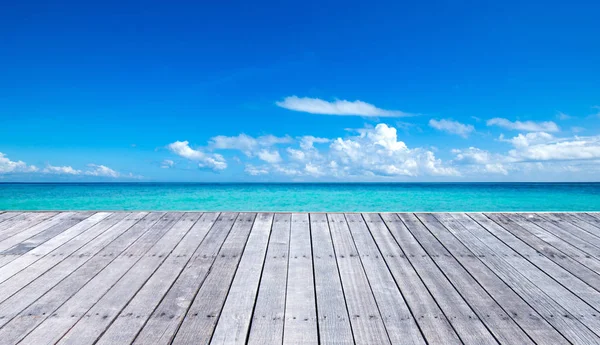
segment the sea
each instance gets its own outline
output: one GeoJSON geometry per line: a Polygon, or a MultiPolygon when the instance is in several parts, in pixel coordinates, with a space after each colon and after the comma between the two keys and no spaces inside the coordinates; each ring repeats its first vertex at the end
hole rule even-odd
{"type": "Polygon", "coordinates": [[[146,210],[223,211],[356,212],[455,212],[600,211],[600,183],[0,183],[0,210],[146,210]]]}

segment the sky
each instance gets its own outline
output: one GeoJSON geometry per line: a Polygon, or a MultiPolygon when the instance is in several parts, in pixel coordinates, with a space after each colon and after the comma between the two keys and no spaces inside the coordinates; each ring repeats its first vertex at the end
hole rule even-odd
{"type": "Polygon", "coordinates": [[[594,1],[301,1],[24,1],[0,3],[0,182],[172,181],[177,182],[290,182],[553,181],[600,181],[600,160],[600,2],[594,1]]]}

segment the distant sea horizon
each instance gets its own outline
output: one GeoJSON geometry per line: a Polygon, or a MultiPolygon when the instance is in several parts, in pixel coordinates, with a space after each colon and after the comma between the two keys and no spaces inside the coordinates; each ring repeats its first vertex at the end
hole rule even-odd
{"type": "Polygon", "coordinates": [[[282,182],[83,182],[0,182],[0,210],[88,210],[229,211],[336,212],[487,212],[600,211],[600,182],[282,182]]]}

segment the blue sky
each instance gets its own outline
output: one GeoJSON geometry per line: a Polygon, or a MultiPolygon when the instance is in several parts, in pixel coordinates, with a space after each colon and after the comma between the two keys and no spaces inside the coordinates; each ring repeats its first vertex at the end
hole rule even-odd
{"type": "Polygon", "coordinates": [[[0,28],[0,181],[598,181],[600,166],[600,29],[598,24],[599,2],[509,1],[355,2],[351,1],[259,2],[106,1],[95,3],[76,1],[24,1],[1,4],[0,28]]]}

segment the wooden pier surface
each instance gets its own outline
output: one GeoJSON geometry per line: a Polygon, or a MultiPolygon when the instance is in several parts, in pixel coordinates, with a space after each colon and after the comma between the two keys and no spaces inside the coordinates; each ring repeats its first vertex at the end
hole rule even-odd
{"type": "Polygon", "coordinates": [[[596,213],[326,213],[68,212],[0,212],[0,344],[370,344],[555,344],[600,344],[600,214],[596,213]]]}

